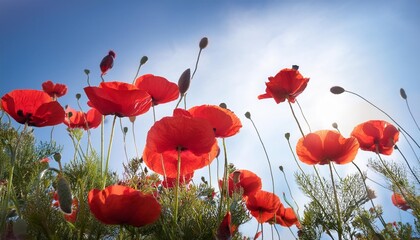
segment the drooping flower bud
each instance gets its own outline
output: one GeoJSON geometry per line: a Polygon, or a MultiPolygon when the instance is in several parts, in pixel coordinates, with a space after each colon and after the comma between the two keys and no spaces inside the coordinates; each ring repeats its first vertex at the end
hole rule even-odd
{"type": "Polygon", "coordinates": [[[143,65],[148,61],[148,57],[147,56],[143,56],[140,61],[140,64],[143,65]]]}
{"type": "Polygon", "coordinates": [[[57,153],[54,154],[53,157],[56,162],[60,162],[61,160],[61,154],[57,152],[57,153]]]}
{"type": "Polygon", "coordinates": [[[110,50],[107,56],[105,56],[102,60],[100,64],[100,68],[103,76],[104,75],[105,75],[107,71],[113,67],[115,56],[116,58],[116,55],[114,51],[110,50]]]}
{"type": "Polygon", "coordinates": [[[57,178],[57,189],[58,199],[60,206],[61,210],[69,215],[72,211],[72,196],[70,186],[67,180],[61,175],[60,174],[57,178]]]}
{"type": "Polygon", "coordinates": [[[184,95],[187,91],[189,89],[191,78],[191,73],[189,68],[183,72],[180,77],[178,83],[179,91],[181,95],[184,95]]]}
{"type": "Polygon", "coordinates": [[[251,116],[250,112],[246,112],[245,115],[246,118],[251,119],[251,116]]]}
{"type": "Polygon", "coordinates": [[[344,92],[345,90],[345,89],[339,86],[335,86],[330,88],[330,92],[334,94],[340,94],[344,92]]]}
{"type": "Polygon", "coordinates": [[[407,96],[405,91],[402,87],[400,90],[400,94],[403,99],[406,100],[407,98],[407,96]]]}
{"type": "Polygon", "coordinates": [[[200,49],[203,49],[207,47],[208,43],[208,38],[206,37],[204,37],[200,40],[199,45],[200,49]]]}

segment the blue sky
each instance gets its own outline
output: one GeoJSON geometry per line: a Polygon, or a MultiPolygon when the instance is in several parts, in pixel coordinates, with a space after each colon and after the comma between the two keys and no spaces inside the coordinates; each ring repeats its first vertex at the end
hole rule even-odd
{"type": "MultiPolygon", "coordinates": [[[[290,131],[292,144],[298,140],[299,133],[287,104],[277,104],[272,100],[257,100],[257,96],[265,91],[264,82],[283,68],[296,64],[300,66],[300,72],[311,79],[306,90],[298,99],[313,130],[331,129],[331,123],[337,122],[344,136],[348,136],[356,124],[373,119],[388,119],[361,100],[349,95],[333,95],[328,92],[331,86],[338,85],[361,94],[384,109],[419,139],[420,135],[411,120],[399,93],[401,87],[405,88],[415,117],[420,116],[420,108],[416,106],[420,99],[418,74],[420,50],[420,1],[414,1],[208,1],[128,1],[118,3],[114,1],[20,1],[2,0],[0,4],[0,96],[14,89],[41,89],[42,82],[49,80],[69,85],[69,92],[59,102],[76,108],[75,93],[82,93],[87,81],[83,69],[90,69],[92,85],[100,82],[99,62],[111,48],[117,53],[114,68],[105,76],[106,80],[132,81],[136,72],[139,60],[145,54],[150,60],[141,70],[141,74],[148,73],[163,76],[175,83],[186,68],[193,68],[198,50],[198,41],[205,36],[209,38],[209,46],[204,50],[199,67],[189,92],[188,105],[217,104],[224,102],[242,119],[243,127],[237,136],[227,139],[229,159],[239,168],[249,169],[262,176],[265,190],[270,190],[271,184],[264,154],[251,124],[243,115],[246,111],[250,111],[265,143],[274,166],[285,165],[289,181],[293,183],[293,172],[297,170],[283,135],[290,131]]],[[[120,170],[124,159],[121,133],[117,131],[111,158],[111,168],[120,170]]],[[[151,112],[139,117],[136,123],[138,147],[142,149],[146,132],[153,122],[151,112]]],[[[386,221],[411,221],[410,215],[391,206],[386,214],[386,221]]],[[[65,126],[54,129],[55,139],[63,142],[71,156],[70,139],[66,140],[65,126]]],[[[378,203],[389,204],[391,193],[370,184],[378,193],[378,203]]],[[[175,102],[157,107],[158,118],[171,114],[175,102]]],[[[287,192],[283,179],[275,166],[276,192],[287,192]]],[[[375,158],[373,154],[360,152],[355,161],[361,166],[369,158],[375,158]]],[[[41,140],[48,140],[50,128],[34,130],[41,140]]],[[[294,194],[302,205],[308,200],[295,187],[294,194]]],[[[250,224],[240,229],[248,235],[254,235],[255,227],[250,224]]],[[[355,171],[351,166],[338,166],[339,171],[343,173],[355,171]]],[[[412,158],[411,152],[402,138],[401,149],[412,158]]],[[[368,176],[381,181],[380,177],[368,170],[368,176]]],[[[128,147],[130,156],[135,153],[130,141],[128,147]]],[[[403,160],[395,154],[388,159],[403,160]]],[[[287,228],[281,233],[289,237],[287,228]]],[[[123,120],[123,125],[129,127],[128,121],[123,120]]],[[[196,176],[208,174],[206,170],[196,176]]]]}

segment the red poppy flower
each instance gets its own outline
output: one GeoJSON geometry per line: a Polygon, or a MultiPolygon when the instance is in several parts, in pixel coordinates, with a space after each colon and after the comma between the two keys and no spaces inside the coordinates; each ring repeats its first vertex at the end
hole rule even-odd
{"type": "MultiPolygon", "coordinates": [[[[236,171],[232,173],[229,175],[228,190],[230,196],[232,196],[233,192],[242,190],[243,192],[243,196],[246,196],[251,195],[256,192],[260,190],[261,190],[262,186],[261,178],[259,177],[254,173],[250,171],[246,170],[236,170],[236,171]]],[[[219,186],[222,187],[224,181],[220,180],[219,181],[219,186]]]]}
{"type": "Polygon", "coordinates": [[[397,207],[405,211],[411,208],[407,203],[403,196],[402,195],[397,193],[393,193],[391,197],[392,203],[397,207]]]}
{"type": "Polygon", "coordinates": [[[150,95],[143,90],[138,89],[136,86],[126,83],[114,81],[115,82],[101,82],[100,87],[93,87],[89,86],[84,88],[86,94],[89,99],[88,105],[98,110],[102,115],[115,115],[119,117],[130,117],[139,115],[145,113],[150,109],[152,102],[150,95]]]}
{"type": "Polygon", "coordinates": [[[276,76],[268,78],[269,82],[266,82],[266,93],[258,96],[258,99],[273,98],[278,103],[283,102],[287,99],[290,102],[294,103],[297,96],[304,91],[309,81],[309,78],[305,78],[300,74],[298,70],[292,69],[286,69],[281,70],[276,76]]]}
{"type": "Polygon", "coordinates": [[[64,124],[68,126],[68,127],[72,129],[75,128],[82,128],[86,130],[98,127],[101,123],[102,119],[102,116],[100,112],[94,108],[90,109],[87,113],[85,113],[81,111],[77,111],[71,107],[67,107],[65,113],[66,111],[66,116],[64,120],[64,124]]]}
{"type": "Polygon", "coordinates": [[[136,86],[140,89],[145,91],[151,95],[153,105],[156,105],[169,102],[177,99],[179,95],[178,85],[174,83],[170,82],[165,78],[159,76],[155,76],[151,74],[147,74],[137,78],[134,84],[136,86]]]}
{"type": "Polygon", "coordinates": [[[394,126],[389,123],[385,121],[379,120],[371,120],[358,125],[357,125],[352,132],[351,135],[357,139],[362,150],[377,152],[385,155],[389,155],[393,152],[393,148],[395,144],[399,138],[399,132],[394,126]]]}
{"type": "Polygon", "coordinates": [[[116,56],[115,52],[111,50],[110,50],[108,54],[102,60],[100,64],[100,68],[102,73],[101,75],[105,75],[109,69],[111,69],[113,66],[114,60],[116,56]]]}
{"type": "Polygon", "coordinates": [[[285,208],[283,204],[281,204],[281,205],[278,209],[275,216],[275,220],[274,222],[274,218],[268,221],[270,222],[273,222],[285,227],[289,227],[293,225],[296,225],[299,229],[300,225],[299,221],[297,218],[292,208],[285,208]]]}
{"type": "Polygon", "coordinates": [[[228,211],[222,221],[218,228],[217,233],[217,239],[220,240],[230,240],[234,234],[234,233],[236,230],[236,226],[232,225],[231,220],[231,213],[228,211]]]}
{"type": "Polygon", "coordinates": [[[203,105],[197,106],[192,108],[188,110],[194,118],[202,118],[208,120],[212,126],[215,132],[216,137],[226,138],[234,135],[239,132],[239,130],[242,126],[242,125],[238,117],[231,111],[227,109],[218,106],[212,105],[203,105]]]}
{"type": "Polygon", "coordinates": [[[42,87],[43,91],[47,93],[54,99],[63,96],[67,93],[67,86],[63,84],[57,83],[55,84],[51,81],[49,80],[43,83],[42,82],[42,87]]]}
{"type": "MultiPolygon", "coordinates": [[[[176,182],[177,180],[175,176],[175,178],[167,177],[162,182],[162,186],[166,188],[172,188],[176,186],[176,182]]],[[[183,176],[180,176],[180,184],[188,184],[190,182],[194,175],[193,171],[192,173],[187,174],[183,176]]]]}
{"type": "Polygon", "coordinates": [[[300,160],[305,163],[311,165],[318,164],[322,165],[327,164],[332,161],[338,164],[345,164],[353,161],[357,153],[359,146],[357,139],[352,137],[348,138],[344,138],[341,134],[335,131],[327,130],[322,130],[309,134],[299,140],[296,147],[296,152],[300,160]]]}
{"type": "Polygon", "coordinates": [[[121,225],[126,224],[138,227],[153,223],[159,218],[161,211],[161,207],[153,195],[149,194],[145,194],[129,187],[119,185],[107,186],[104,190],[93,189],[88,193],[88,202],[90,210],[95,217],[104,224],[121,225]]]}
{"type": "Polygon", "coordinates": [[[60,104],[56,101],[53,101],[47,93],[37,90],[14,90],[4,95],[1,100],[2,109],[18,122],[22,124],[27,124],[30,126],[40,127],[57,125],[63,122],[65,114],[64,110],[60,104]]]}
{"type": "Polygon", "coordinates": [[[156,122],[151,128],[148,133],[146,141],[146,146],[143,153],[143,160],[148,167],[157,173],[173,178],[177,177],[178,150],[180,150],[181,166],[181,170],[180,175],[185,175],[190,173],[209,164],[216,156],[218,149],[217,142],[215,138],[214,133],[209,123],[205,120],[178,116],[176,117],[166,117],[156,122]]]}
{"type": "Polygon", "coordinates": [[[263,223],[274,217],[274,215],[280,206],[281,204],[279,197],[272,193],[260,190],[253,194],[249,195],[245,205],[250,212],[252,216],[253,215],[259,223],[263,223]]]}

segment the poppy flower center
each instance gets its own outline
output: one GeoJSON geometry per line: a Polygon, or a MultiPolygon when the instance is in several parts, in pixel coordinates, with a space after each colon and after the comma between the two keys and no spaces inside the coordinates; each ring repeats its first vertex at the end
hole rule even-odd
{"type": "Polygon", "coordinates": [[[17,112],[17,115],[24,118],[25,119],[27,120],[25,121],[30,121],[32,116],[32,113],[26,113],[26,116],[23,111],[24,110],[19,109],[17,112]]]}

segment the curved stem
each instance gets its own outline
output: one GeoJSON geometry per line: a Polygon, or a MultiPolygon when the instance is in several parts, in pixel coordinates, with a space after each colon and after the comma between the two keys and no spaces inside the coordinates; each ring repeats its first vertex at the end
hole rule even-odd
{"type": "Polygon", "coordinates": [[[347,90],[344,91],[347,92],[351,94],[355,95],[362,99],[378,110],[384,114],[391,120],[405,133],[410,137],[412,141],[416,144],[419,149],[420,147],[420,146],[408,132],[400,125],[388,114],[380,108],[378,107],[374,104],[365,98],[358,94],[347,90]]]}
{"type": "Polygon", "coordinates": [[[297,118],[292,106],[290,102],[288,101],[289,106],[291,110],[293,116],[295,120],[302,135],[304,137],[305,135],[297,118]]]}
{"type": "Polygon", "coordinates": [[[413,175],[419,184],[420,184],[420,182],[419,178],[418,178],[408,162],[406,158],[397,145],[393,146],[396,148],[394,149],[397,149],[399,153],[400,153],[408,167],[410,171],[413,175]]]}

